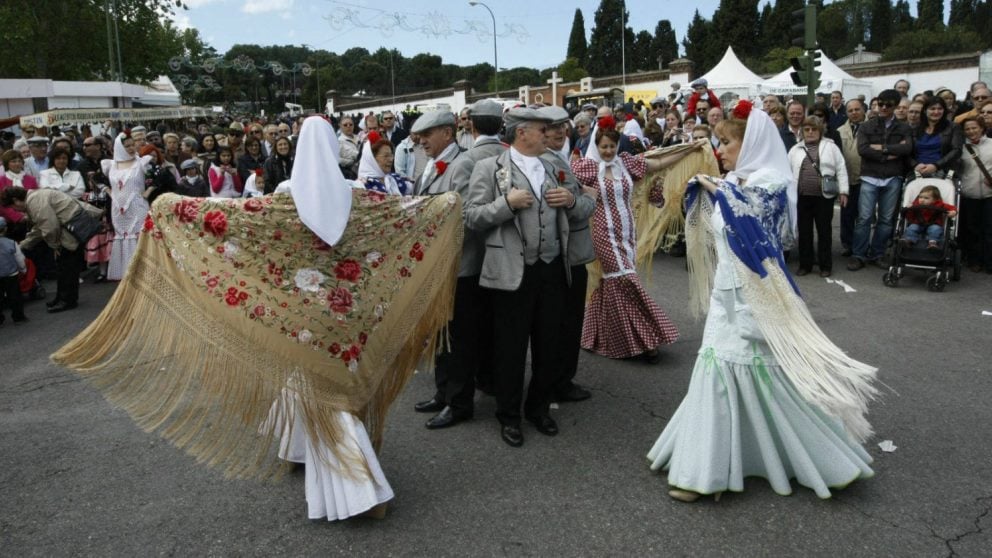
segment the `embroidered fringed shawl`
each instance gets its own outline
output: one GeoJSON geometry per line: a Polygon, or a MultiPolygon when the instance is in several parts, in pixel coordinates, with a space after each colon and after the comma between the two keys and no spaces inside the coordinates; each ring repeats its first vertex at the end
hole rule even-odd
{"type": "Polygon", "coordinates": [[[276,450],[293,413],[302,413],[308,436],[327,445],[355,476],[366,473],[364,458],[337,448],[342,435],[332,412],[350,412],[362,419],[376,448],[380,447],[388,408],[410,377],[422,353],[432,354],[438,335],[451,316],[463,230],[459,198],[454,195],[406,199],[356,189],[348,225],[339,243],[331,248],[301,223],[290,195],[219,201],[164,195],[152,207],[130,269],[103,312],[86,329],[52,356],[53,361],[75,371],[95,384],[111,402],[124,408],[143,429],[157,432],[201,461],[235,477],[262,477],[279,472],[276,450]]]}
{"type": "MultiPolygon", "coordinates": [[[[649,277],[654,254],[660,249],[669,249],[684,229],[683,203],[687,182],[697,174],[718,174],[719,168],[712,149],[699,149],[693,144],[682,144],[646,152],[645,158],[656,158],[682,152],[689,152],[683,158],[671,166],[655,172],[649,172],[640,180],[635,182],[632,200],[637,245],[636,252],[638,271],[649,277]],[[658,207],[650,201],[652,188],[657,184],[664,184],[664,206],[658,207]]],[[[602,273],[597,260],[587,265],[589,274],[588,293],[593,291],[599,283],[602,273]]]]}
{"type": "Polygon", "coordinates": [[[791,226],[788,215],[787,182],[759,170],[752,174],[746,187],[714,178],[720,189],[710,195],[694,180],[690,182],[686,197],[688,209],[686,225],[690,279],[690,307],[697,316],[707,311],[715,264],[714,244],[722,234],[711,229],[711,219],[715,206],[719,206],[725,225],[724,232],[734,260],[734,270],[742,285],[742,294],[752,309],[756,323],[779,365],[804,399],[839,419],[851,435],[862,442],[873,433],[865,416],[868,402],[878,394],[873,384],[877,369],[853,359],[831,341],[816,324],[802,299],[798,288],[787,269],[782,253],[782,246],[791,243],[791,226]]]}

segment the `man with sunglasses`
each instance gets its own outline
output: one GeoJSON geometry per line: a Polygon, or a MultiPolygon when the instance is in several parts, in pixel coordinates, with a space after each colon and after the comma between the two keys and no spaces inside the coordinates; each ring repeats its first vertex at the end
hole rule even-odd
{"type": "Polygon", "coordinates": [[[391,142],[394,146],[398,146],[408,135],[407,131],[405,130],[392,111],[387,111],[382,112],[381,119],[381,132],[383,136],[391,142]]]}
{"type": "Polygon", "coordinates": [[[901,192],[904,177],[909,165],[909,157],[912,153],[914,144],[912,130],[906,122],[897,120],[894,116],[894,109],[901,99],[901,95],[893,88],[879,93],[877,105],[878,114],[867,121],[860,127],[857,137],[858,152],[861,157],[861,189],[858,204],[858,214],[855,224],[851,259],[847,266],[848,270],[855,271],[862,269],[868,261],[882,267],[881,260],[892,234],[893,222],[901,192]],[[874,235],[871,230],[871,223],[877,207],[878,211],[874,235]]]}
{"type": "MultiPolygon", "coordinates": [[[[971,92],[971,97],[974,107],[980,107],[992,98],[992,92],[987,86],[980,86],[971,92]]],[[[961,125],[965,119],[975,116],[979,116],[978,108],[972,108],[972,109],[957,116],[954,120],[956,124],[961,125]]]]}

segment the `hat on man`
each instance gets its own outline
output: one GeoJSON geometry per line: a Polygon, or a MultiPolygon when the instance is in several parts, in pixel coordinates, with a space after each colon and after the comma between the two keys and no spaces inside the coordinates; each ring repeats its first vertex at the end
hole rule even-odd
{"type": "Polygon", "coordinates": [[[197,164],[196,160],[192,159],[187,159],[181,163],[180,168],[184,171],[192,168],[196,168],[197,164]]]}
{"type": "Polygon", "coordinates": [[[651,106],[652,105],[664,105],[668,103],[668,101],[666,97],[660,96],[658,96],[654,98],[650,101],[651,106]]]}
{"type": "Polygon", "coordinates": [[[239,121],[235,121],[230,124],[228,134],[237,136],[240,135],[244,135],[244,127],[239,121]]]}
{"type": "Polygon", "coordinates": [[[530,121],[552,123],[553,119],[541,113],[537,110],[524,107],[510,109],[504,115],[504,121],[507,128],[511,128],[530,121]]]}
{"type": "Polygon", "coordinates": [[[30,145],[35,144],[33,145],[38,145],[42,144],[46,145],[49,143],[49,139],[45,136],[40,136],[36,135],[31,138],[27,139],[27,143],[30,145]]]}
{"type": "Polygon", "coordinates": [[[430,129],[443,126],[455,126],[455,115],[449,111],[440,110],[425,112],[415,123],[411,129],[411,133],[416,133],[421,134],[430,129]]]}
{"type": "Polygon", "coordinates": [[[494,117],[501,118],[503,115],[503,108],[502,104],[495,101],[486,99],[478,101],[469,107],[469,112],[471,116],[488,117],[494,117]]]}
{"type": "Polygon", "coordinates": [[[147,139],[151,139],[154,137],[161,137],[161,135],[158,131],[154,130],[153,130],[146,132],[146,137],[147,139]]]}
{"type": "Polygon", "coordinates": [[[536,110],[538,113],[550,119],[553,124],[561,124],[570,120],[568,113],[564,108],[556,106],[546,106],[536,110]]]}
{"type": "Polygon", "coordinates": [[[591,103],[586,103],[582,105],[581,110],[584,111],[590,110],[594,111],[598,110],[598,108],[595,104],[591,103]]]}
{"type": "Polygon", "coordinates": [[[699,78],[690,83],[690,87],[694,89],[698,87],[708,87],[708,83],[706,79],[702,78],[699,78]]]}
{"type": "Polygon", "coordinates": [[[146,127],[140,125],[138,126],[132,127],[131,130],[132,134],[136,132],[145,132],[147,131],[146,127]]]}

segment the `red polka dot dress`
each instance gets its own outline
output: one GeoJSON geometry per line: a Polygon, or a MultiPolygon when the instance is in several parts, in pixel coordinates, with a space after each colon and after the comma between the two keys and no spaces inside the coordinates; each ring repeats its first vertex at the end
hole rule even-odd
{"type": "Polygon", "coordinates": [[[644,158],[622,153],[617,157],[628,173],[623,173],[616,164],[612,166],[614,180],[606,177],[599,179],[600,164],[595,160],[584,158],[572,162],[573,172],[582,185],[598,189],[599,195],[592,223],[592,233],[595,252],[602,268],[603,277],[586,306],[581,343],[581,347],[606,357],[619,359],[637,356],[663,345],[673,343],[678,337],[677,327],[645,291],[636,272],[636,235],[632,207],[633,180],[640,179],[646,172],[647,166],[644,158]]]}

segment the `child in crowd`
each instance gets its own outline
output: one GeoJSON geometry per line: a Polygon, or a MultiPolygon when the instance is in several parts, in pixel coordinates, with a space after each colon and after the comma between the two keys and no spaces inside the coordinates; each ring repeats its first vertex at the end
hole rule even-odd
{"type": "Polygon", "coordinates": [[[928,248],[933,249],[940,248],[943,235],[943,227],[945,219],[945,212],[932,209],[945,210],[947,217],[953,217],[957,214],[955,206],[943,202],[939,189],[934,186],[925,186],[921,190],[917,198],[912,205],[913,209],[919,207],[921,209],[908,211],[906,215],[907,224],[902,241],[906,246],[912,246],[920,240],[921,235],[925,233],[928,243],[928,248]]]}
{"type": "Polygon", "coordinates": [[[209,196],[209,191],[205,181],[200,174],[197,162],[193,159],[188,159],[181,164],[181,169],[183,176],[178,185],[177,193],[185,196],[196,197],[205,197],[209,196]]]}
{"type": "Polygon", "coordinates": [[[0,217],[0,325],[4,324],[5,318],[3,307],[10,307],[14,323],[25,322],[27,318],[23,311],[23,300],[20,290],[19,275],[27,271],[25,258],[17,243],[5,236],[7,225],[5,218],[0,217]]]}

